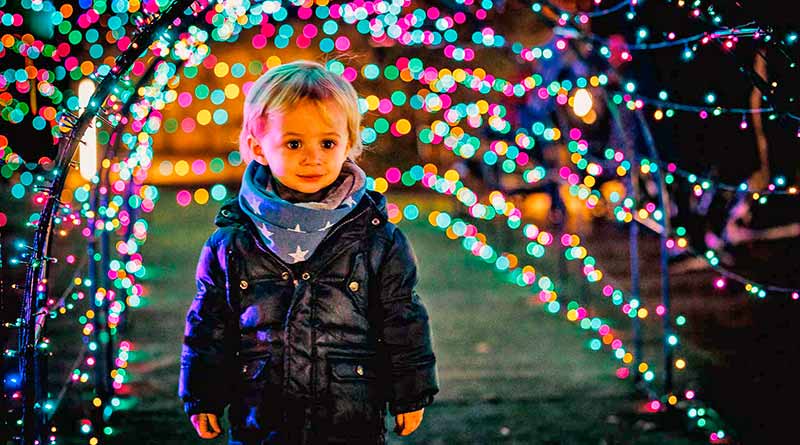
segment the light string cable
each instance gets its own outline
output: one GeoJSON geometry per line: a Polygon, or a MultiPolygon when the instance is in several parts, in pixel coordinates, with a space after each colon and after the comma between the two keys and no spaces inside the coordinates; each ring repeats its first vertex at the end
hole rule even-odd
{"type": "MultiPolygon", "coordinates": [[[[684,111],[706,113],[710,111],[744,115],[758,113],[776,113],[776,107],[746,108],[728,108],[689,105],[653,98],[648,98],[637,94],[636,97],[648,103],[684,111]]],[[[774,184],[770,184],[766,189],[750,189],[746,182],[736,185],[724,183],[714,180],[713,182],[721,189],[738,192],[745,192],[759,196],[772,195],[795,195],[799,192],[797,186],[790,186],[786,188],[779,188],[774,184]]],[[[572,39],[582,39],[607,45],[607,40],[592,33],[572,28],[564,28],[560,26],[554,26],[554,33],[572,39]]],[[[705,180],[712,180],[677,166],[676,171],[687,178],[701,178],[705,180]]],[[[699,34],[690,38],[706,38],[710,35],[716,35],[726,32],[735,32],[729,28],[709,34],[709,33],[699,34]]],[[[746,34],[757,37],[759,32],[764,32],[759,28],[750,28],[746,34]]],[[[791,119],[800,120],[800,117],[790,112],[780,113],[791,119]]],[[[779,178],[777,186],[786,186],[785,181],[779,178]]],[[[665,164],[659,160],[654,161],[661,166],[665,164]]],[[[753,25],[754,21],[742,26],[753,25]]],[[[765,56],[758,51],[760,58],[765,56]]],[[[618,91],[611,91],[615,93],[623,93],[618,91]]],[[[739,69],[746,74],[745,70],[739,69]]]]}
{"type": "MultiPolygon", "coordinates": [[[[716,271],[724,276],[742,284],[749,293],[762,297],[765,295],[764,291],[769,291],[790,294],[792,299],[797,300],[800,293],[800,289],[771,284],[760,283],[735,272],[719,264],[718,256],[713,250],[702,253],[690,248],[689,253],[704,260],[716,271]]],[[[772,183],[768,189],[760,190],[751,190],[744,184],[737,186],[705,179],[709,182],[713,182],[715,186],[726,190],[740,193],[745,192],[752,193],[756,200],[760,196],[773,194],[778,195],[796,195],[798,191],[796,187],[792,186],[785,190],[777,190],[772,183]]],[[[696,183],[698,176],[672,164],[666,164],[656,157],[655,159],[650,159],[649,162],[657,165],[664,171],[672,173],[677,172],[691,183],[696,183]]],[[[635,219],[657,233],[664,231],[663,226],[653,224],[648,220],[644,220],[634,214],[635,219]]],[[[597,162],[599,158],[587,153],[585,156],[597,162]]],[[[570,30],[570,35],[580,36],[580,33],[575,30],[570,30]]],[[[613,108],[613,103],[608,100],[608,106],[613,108]]],[[[667,234],[674,237],[673,233],[667,234]]]]}
{"type": "MultiPolygon", "coordinates": [[[[780,292],[791,295],[792,299],[797,300],[800,293],[800,289],[770,284],[763,284],[732,271],[725,267],[720,265],[718,261],[713,260],[719,256],[713,250],[709,250],[712,254],[699,252],[689,247],[689,253],[697,257],[703,258],[714,270],[724,276],[742,284],[749,293],[762,297],[764,296],[764,291],[780,292]]],[[[793,195],[797,194],[797,187],[791,187],[787,190],[775,190],[773,186],[769,189],[759,191],[755,191],[738,186],[731,185],[718,182],[713,183],[719,187],[731,191],[752,193],[757,197],[759,193],[765,195],[774,194],[793,195]]],[[[655,159],[648,161],[661,167],[663,171],[672,172],[678,172],[688,180],[696,176],[689,172],[676,167],[671,169],[671,165],[666,165],[656,157],[655,159]]],[[[643,220],[635,214],[636,219],[658,233],[666,229],[664,226],[658,226],[651,224],[649,220],[643,220]]],[[[587,154],[588,157],[594,158],[593,155],[587,154]]],[[[610,100],[608,106],[613,106],[610,100]]],[[[674,236],[670,232],[668,236],[674,236]]],[[[609,70],[614,68],[609,66],[609,70]]]]}
{"type": "MultiPolygon", "coordinates": [[[[733,28],[726,27],[711,31],[700,33],[677,40],[653,43],[625,43],[625,49],[631,51],[646,51],[684,45],[690,42],[701,40],[707,42],[712,40],[722,45],[719,41],[722,37],[750,37],[757,39],[763,35],[763,29],[751,26],[756,22],[750,22],[739,27],[733,28]]],[[[800,121],[800,116],[788,110],[782,111],[773,106],[754,108],[707,106],[684,104],[666,100],[646,97],[637,94],[638,98],[648,103],[688,112],[709,112],[733,114],[777,113],[787,118],[800,121]]],[[[560,23],[553,27],[555,33],[571,39],[577,38],[607,46],[611,44],[609,40],[593,33],[573,28],[564,28],[564,23],[560,23]]],[[[740,71],[746,74],[756,87],[769,88],[764,80],[754,73],[749,73],[749,68],[739,67],[740,71]],[[754,74],[759,79],[751,79],[754,74]]],[[[765,57],[761,52],[757,51],[760,57],[765,57]]]]}
{"type": "MultiPolygon", "coordinates": [[[[735,59],[738,66],[738,71],[744,73],[751,82],[762,94],[762,99],[771,104],[783,119],[790,118],[796,121],[800,120],[799,103],[793,98],[788,99],[776,97],[776,85],[763,78],[760,74],[756,72],[751,63],[752,59],[743,57],[739,51],[726,51],[723,46],[723,52],[732,55],[735,59]]],[[[771,26],[764,27],[754,21],[761,34],[766,34],[761,40],[775,47],[784,58],[788,67],[796,73],[798,68],[797,59],[791,56],[782,40],[775,35],[771,26]]],[[[700,9],[695,9],[696,13],[691,15],[703,20],[706,24],[720,26],[721,18],[713,11],[714,5],[710,5],[706,10],[708,18],[699,13],[700,9]]],[[[733,2],[734,5],[748,13],[749,9],[744,2],[733,2]]],[[[764,50],[756,49],[755,53],[766,61],[766,55],[764,50]]],[[[721,42],[714,40],[718,45],[722,46],[721,42]]],[[[728,29],[733,29],[729,26],[721,25],[728,29]]],[[[753,37],[758,38],[759,33],[753,37]]],[[[749,15],[754,16],[751,12],[749,15]]]]}

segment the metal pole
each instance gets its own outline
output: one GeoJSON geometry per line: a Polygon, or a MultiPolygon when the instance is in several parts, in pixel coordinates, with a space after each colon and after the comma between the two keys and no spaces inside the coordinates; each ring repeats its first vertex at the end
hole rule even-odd
{"type": "MultiPolygon", "coordinates": [[[[110,372],[113,367],[114,354],[112,333],[108,323],[108,318],[110,310],[110,303],[111,281],[109,277],[110,263],[110,250],[109,231],[104,227],[101,232],[101,270],[103,274],[103,283],[106,293],[101,305],[102,313],[102,325],[106,335],[100,334],[101,339],[104,343],[104,358],[102,368],[103,376],[102,380],[98,382],[102,389],[102,396],[104,404],[109,401],[109,397],[114,393],[111,384],[110,372]]],[[[101,193],[100,204],[102,208],[107,208],[109,202],[108,195],[110,192],[110,182],[109,180],[110,168],[106,168],[103,172],[101,183],[101,189],[105,187],[105,193],[101,193]]],[[[106,159],[112,159],[107,154],[106,159]]]]}
{"type": "MultiPolygon", "coordinates": [[[[625,185],[628,195],[638,201],[639,191],[638,180],[634,176],[639,170],[638,154],[635,148],[635,144],[631,143],[631,138],[627,136],[625,129],[634,127],[622,124],[622,118],[615,104],[606,97],[606,106],[610,113],[617,132],[620,136],[619,141],[631,163],[631,168],[627,176],[625,185]]],[[[631,299],[641,302],[640,270],[638,242],[640,229],[639,224],[634,217],[629,230],[629,247],[631,282],[631,299]]],[[[633,332],[634,354],[634,362],[636,366],[635,383],[641,382],[641,376],[638,370],[644,356],[643,350],[642,327],[641,321],[637,315],[631,321],[633,332]]]]}
{"type": "MultiPolygon", "coordinates": [[[[38,363],[40,355],[35,349],[42,334],[39,321],[43,327],[47,314],[39,314],[46,301],[47,289],[48,263],[57,261],[49,255],[53,223],[52,219],[60,204],[59,197],[66,178],[65,170],[69,163],[69,158],[60,153],[56,165],[55,177],[51,185],[38,188],[46,191],[47,198],[34,234],[25,280],[25,285],[20,309],[18,337],[19,370],[21,378],[22,396],[22,423],[20,435],[17,439],[22,445],[33,445],[37,442],[42,443],[41,407],[36,397],[41,388],[41,379],[46,377],[45,369],[41,368],[38,363]]],[[[74,134],[70,134],[61,139],[60,152],[65,148],[74,144],[74,134]]]]}
{"type": "Polygon", "coordinates": [[[0,322],[5,322],[5,290],[5,271],[3,259],[3,232],[4,231],[0,230],[0,322]]]}
{"type": "Polygon", "coordinates": [[[92,193],[91,206],[90,210],[94,216],[89,221],[91,234],[87,244],[88,266],[87,276],[91,283],[89,291],[91,302],[91,307],[94,314],[92,318],[93,332],[93,337],[97,348],[91,352],[95,358],[94,370],[95,372],[95,385],[96,391],[102,388],[101,384],[103,376],[102,363],[98,358],[103,356],[103,345],[100,335],[103,329],[101,319],[102,307],[102,303],[97,301],[98,283],[99,277],[97,255],[97,246],[96,225],[98,220],[102,220],[98,217],[99,185],[94,185],[92,193]]]}
{"type": "MultiPolygon", "coordinates": [[[[662,229],[660,233],[660,256],[662,303],[664,312],[662,316],[663,328],[664,374],[664,392],[668,394],[672,392],[673,382],[673,348],[669,341],[672,335],[671,308],[669,284],[668,255],[667,242],[670,232],[669,201],[663,176],[659,168],[651,173],[659,186],[658,205],[662,213],[662,229]]],[[[635,113],[650,156],[660,164],[654,141],[641,110],[637,110],[635,113]]]]}
{"type": "MultiPolygon", "coordinates": [[[[639,223],[634,219],[630,227],[629,236],[629,247],[631,278],[631,297],[641,303],[640,276],[638,248],[639,228],[639,223]]],[[[641,326],[641,321],[637,315],[632,321],[634,340],[634,351],[636,367],[638,369],[643,360],[643,346],[641,326]]],[[[632,164],[631,174],[638,169],[638,161],[634,161],[632,164]]],[[[640,372],[635,372],[635,380],[637,383],[641,380],[640,372]]],[[[634,182],[633,178],[630,178],[631,185],[635,188],[634,182]]],[[[637,196],[635,190],[633,196],[637,196]]]]}

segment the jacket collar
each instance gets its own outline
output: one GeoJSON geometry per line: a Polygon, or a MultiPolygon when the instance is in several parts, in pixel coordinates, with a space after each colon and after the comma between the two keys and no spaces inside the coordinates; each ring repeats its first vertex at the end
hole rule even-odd
{"type": "Polygon", "coordinates": [[[346,247],[366,239],[365,233],[381,227],[388,222],[385,196],[377,192],[367,191],[354,209],[340,221],[331,228],[328,235],[322,242],[315,253],[306,261],[290,265],[282,261],[264,245],[252,221],[240,207],[237,198],[226,201],[222,206],[215,219],[215,224],[220,227],[237,226],[244,228],[251,236],[254,243],[274,262],[278,263],[281,269],[288,269],[294,271],[301,269],[314,275],[331,261],[347,250],[346,247]]]}

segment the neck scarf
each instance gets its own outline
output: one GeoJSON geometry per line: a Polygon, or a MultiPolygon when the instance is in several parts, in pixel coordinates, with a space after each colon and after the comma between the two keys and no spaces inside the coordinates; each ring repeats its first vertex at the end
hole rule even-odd
{"type": "Polygon", "coordinates": [[[280,258],[288,264],[298,263],[306,260],[311,256],[332,227],[351,211],[365,194],[366,188],[366,175],[362,169],[348,158],[343,165],[341,173],[334,183],[316,193],[308,194],[291,189],[280,183],[273,177],[269,168],[253,161],[246,167],[239,194],[239,204],[242,209],[254,223],[265,245],[280,258]]]}

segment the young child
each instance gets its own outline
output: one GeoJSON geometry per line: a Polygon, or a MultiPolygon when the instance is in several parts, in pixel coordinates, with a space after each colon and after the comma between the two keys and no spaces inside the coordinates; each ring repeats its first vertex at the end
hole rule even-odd
{"type": "Polygon", "coordinates": [[[409,436],[420,424],[425,406],[431,404],[438,385],[427,310],[416,293],[417,271],[412,247],[398,228],[387,220],[385,196],[365,189],[366,175],[353,160],[360,154],[360,118],[356,92],[348,82],[314,62],[300,61],[272,68],[255,82],[246,97],[240,149],[247,164],[238,198],[224,204],[215,221],[218,228],[204,245],[197,268],[197,294],[187,313],[179,392],[198,435],[209,440],[221,434],[220,418],[228,406],[230,444],[385,444],[385,410],[395,416],[395,433],[409,436]]]}

